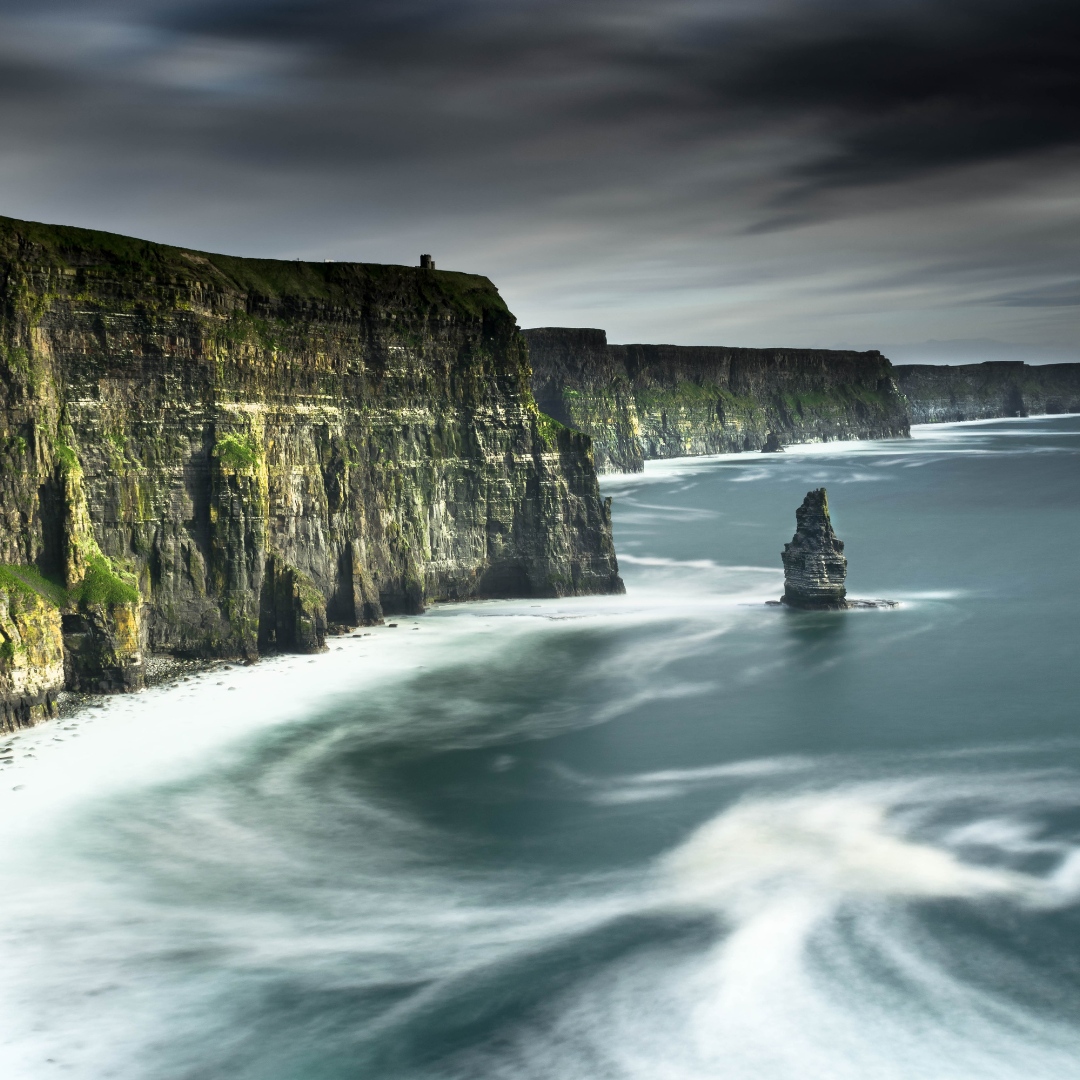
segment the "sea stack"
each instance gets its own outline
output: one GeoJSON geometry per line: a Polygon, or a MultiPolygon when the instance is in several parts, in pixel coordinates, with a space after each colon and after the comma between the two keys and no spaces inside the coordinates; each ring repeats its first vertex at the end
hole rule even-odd
{"type": "Polygon", "coordinates": [[[844,543],[836,537],[831,525],[826,490],[821,488],[809,492],[796,512],[797,528],[791,542],[785,545],[782,557],[785,573],[785,591],[782,602],[790,606],[805,609],[836,609],[848,607],[845,583],[847,563],[844,553],[844,543]]]}

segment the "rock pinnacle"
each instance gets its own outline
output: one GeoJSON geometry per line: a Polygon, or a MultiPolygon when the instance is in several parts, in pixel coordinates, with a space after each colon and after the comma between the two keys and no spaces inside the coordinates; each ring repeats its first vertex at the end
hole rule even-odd
{"type": "Polygon", "coordinates": [[[831,524],[826,489],[820,488],[809,492],[796,512],[797,528],[791,542],[785,545],[782,557],[785,573],[785,591],[782,602],[790,606],[807,609],[844,608],[848,606],[845,583],[847,563],[843,542],[836,537],[831,524]]]}

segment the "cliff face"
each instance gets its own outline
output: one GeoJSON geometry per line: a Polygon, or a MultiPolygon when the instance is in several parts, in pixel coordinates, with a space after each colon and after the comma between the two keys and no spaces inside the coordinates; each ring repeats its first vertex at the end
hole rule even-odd
{"type": "Polygon", "coordinates": [[[269,649],[317,650],[329,627],[375,622],[386,612],[416,612],[433,600],[620,591],[608,506],[600,496],[586,438],[539,414],[529,389],[528,349],[492,283],[483,277],[392,266],[284,263],[191,252],[95,232],[0,220],[0,727],[30,722],[49,710],[56,688],[123,689],[140,685],[144,650],[247,658],[269,649]]]}
{"type": "Polygon", "coordinates": [[[642,472],[645,454],[633,383],[624,364],[611,353],[603,329],[539,328],[522,331],[528,344],[532,373],[532,388],[539,408],[563,424],[592,436],[595,465],[599,472],[642,472]]]}
{"type": "Polygon", "coordinates": [[[974,365],[902,365],[895,368],[898,385],[909,401],[912,423],[928,423],[1080,412],[1080,364],[1063,364],[1032,366],[1018,362],[988,362],[974,365]]]}
{"type": "Polygon", "coordinates": [[[546,328],[525,330],[533,369],[533,389],[541,409],[563,422],[592,436],[597,467],[601,471],[641,471],[644,459],[762,449],[771,431],[784,443],[901,436],[909,432],[906,405],[893,380],[891,363],[877,352],[776,349],[767,350],[659,345],[608,345],[602,330],[546,328]]]}

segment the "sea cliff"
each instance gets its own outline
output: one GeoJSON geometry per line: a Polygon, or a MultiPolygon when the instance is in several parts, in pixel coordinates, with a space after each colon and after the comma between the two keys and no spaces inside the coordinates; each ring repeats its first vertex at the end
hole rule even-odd
{"type": "Polygon", "coordinates": [[[329,629],[378,622],[385,612],[418,612],[431,601],[621,591],[607,504],[600,495],[587,437],[538,412],[530,389],[527,347],[513,317],[486,277],[400,266],[251,260],[173,248],[109,234],[0,219],[0,729],[31,723],[50,713],[58,689],[121,690],[140,686],[146,652],[252,658],[268,650],[319,650],[329,629]]]}
{"type": "Polygon", "coordinates": [[[912,423],[929,423],[1080,412],[1080,364],[1058,364],[1033,366],[1018,362],[997,361],[970,365],[898,365],[895,369],[898,385],[907,398],[912,423]]]}
{"type": "Polygon", "coordinates": [[[896,385],[891,364],[878,352],[793,349],[754,349],[660,345],[608,345],[605,332],[598,329],[540,328],[525,330],[533,371],[533,390],[541,410],[592,437],[597,468],[601,471],[641,471],[645,459],[762,449],[772,431],[782,443],[904,436],[909,431],[906,404],[896,385]]]}

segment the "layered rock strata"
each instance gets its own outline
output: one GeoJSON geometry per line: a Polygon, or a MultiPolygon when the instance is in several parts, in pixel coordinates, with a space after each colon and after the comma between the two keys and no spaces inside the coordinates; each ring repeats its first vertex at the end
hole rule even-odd
{"type": "Polygon", "coordinates": [[[329,629],[379,621],[384,612],[418,612],[434,600],[620,592],[608,503],[600,495],[587,437],[540,413],[531,394],[526,343],[494,286],[484,277],[417,268],[239,259],[157,245],[108,234],[0,219],[0,726],[11,728],[47,715],[60,686],[110,691],[138,687],[147,650],[193,656],[252,657],[271,649],[318,650],[329,629]]]}
{"type": "Polygon", "coordinates": [[[1018,362],[997,361],[970,365],[897,365],[895,369],[898,385],[908,400],[911,422],[916,424],[1071,413],[1080,413],[1080,364],[1057,364],[1033,366],[1018,362]]]}
{"type": "Polygon", "coordinates": [[[533,369],[533,389],[540,408],[563,423],[591,435],[598,471],[640,471],[646,459],[763,449],[772,431],[778,444],[903,436],[910,432],[906,404],[895,383],[891,363],[879,353],[834,350],[750,349],[656,345],[609,345],[602,329],[538,328],[524,331],[533,369]]]}
{"type": "Polygon", "coordinates": [[[591,436],[595,464],[598,472],[640,472],[644,469],[645,451],[633,384],[624,366],[610,353],[604,330],[584,328],[539,328],[522,331],[529,347],[533,392],[540,409],[571,428],[587,433],[591,436]]]}
{"type": "Polygon", "coordinates": [[[831,524],[826,488],[809,491],[796,512],[797,528],[791,542],[785,545],[782,557],[785,575],[785,589],[782,602],[790,606],[805,609],[832,609],[848,607],[845,582],[847,566],[843,542],[836,537],[831,524]]]}

